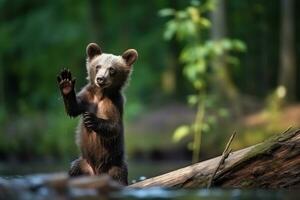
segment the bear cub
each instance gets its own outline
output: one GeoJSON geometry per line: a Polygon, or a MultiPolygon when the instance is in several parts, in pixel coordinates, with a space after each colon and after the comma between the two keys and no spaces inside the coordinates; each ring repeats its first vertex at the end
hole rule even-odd
{"type": "Polygon", "coordinates": [[[122,88],[126,83],[131,73],[133,64],[136,60],[138,56],[137,50],[132,49],[128,49],[120,56],[103,53],[97,44],[91,43],[86,47],[87,59],[86,65],[88,76],[88,82],[79,93],[75,94],[75,79],[72,79],[71,72],[67,69],[63,69],[57,78],[58,83],[64,102],[66,112],[69,116],[74,117],[81,115],[81,119],[77,131],[76,138],[76,142],[80,149],[80,157],[71,163],[71,167],[69,171],[69,176],[88,175],[99,175],[105,173],[120,183],[126,185],[128,184],[127,176],[128,176],[127,166],[124,160],[124,138],[123,115],[123,109],[124,99],[122,93],[122,88]]]}

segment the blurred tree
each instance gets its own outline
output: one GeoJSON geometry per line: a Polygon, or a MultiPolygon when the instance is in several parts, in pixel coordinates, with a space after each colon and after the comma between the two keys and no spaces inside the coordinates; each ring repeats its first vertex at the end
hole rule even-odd
{"type": "Polygon", "coordinates": [[[5,94],[5,89],[4,91],[5,86],[4,71],[1,56],[0,59],[0,122],[4,120],[3,119],[6,113],[5,114],[6,110],[5,112],[6,103],[5,94]]]}
{"type": "MultiPolygon", "coordinates": [[[[0,151],[3,146],[9,152],[12,145],[15,152],[22,152],[23,141],[27,142],[28,152],[41,152],[60,151],[71,152],[73,129],[75,123],[64,115],[63,107],[59,98],[55,77],[62,67],[69,67],[77,78],[77,90],[86,83],[85,60],[85,47],[90,42],[97,42],[103,47],[103,51],[119,54],[127,48],[136,48],[139,53],[139,59],[135,66],[130,86],[126,90],[127,101],[125,115],[126,119],[134,119],[154,107],[163,104],[168,104],[172,101],[183,101],[188,94],[194,94],[189,98],[190,102],[198,100],[198,89],[194,87],[193,75],[199,75],[210,86],[205,86],[204,92],[210,92],[215,88],[224,92],[223,98],[209,96],[211,107],[216,105],[214,101],[219,98],[223,103],[231,93],[228,87],[235,86],[244,94],[264,99],[278,84],[283,84],[283,76],[288,71],[285,67],[279,72],[279,48],[280,10],[287,1],[253,0],[234,1],[218,0],[216,9],[211,16],[212,32],[206,25],[207,21],[203,20],[196,40],[189,37],[178,42],[179,37],[185,34],[194,33],[195,18],[184,21],[178,26],[173,22],[173,31],[174,37],[170,37],[170,42],[164,42],[162,37],[164,24],[166,19],[157,16],[157,10],[167,7],[171,7],[178,11],[183,10],[189,5],[189,1],[175,0],[155,0],[146,2],[138,0],[115,1],[105,0],[90,0],[86,1],[76,0],[53,0],[49,1],[27,0],[1,0],[0,6],[0,133],[0,151]],[[219,66],[214,64],[211,58],[221,53],[226,53],[232,43],[228,40],[218,40],[225,36],[232,38],[239,38],[247,43],[247,54],[238,54],[241,67],[236,66],[232,67],[231,63],[237,61],[227,53],[219,66]],[[189,48],[193,56],[185,57],[183,52],[188,51],[189,47],[197,46],[199,41],[201,49],[189,48]],[[25,137],[38,138],[38,141],[31,141],[25,137]],[[179,34],[174,34],[174,28],[180,28],[179,34]],[[58,136],[63,137],[59,145],[57,141],[58,136]],[[219,77],[222,81],[210,84],[219,77]],[[68,124],[68,134],[60,136],[67,131],[65,124],[68,124]],[[41,144],[37,147],[31,144],[32,142],[41,144]],[[36,124],[41,124],[41,128],[36,128],[36,124]],[[202,74],[198,70],[205,70],[202,74]],[[201,64],[204,59],[205,65],[201,64]]],[[[191,9],[189,11],[179,12],[177,16],[197,16],[197,12],[191,9]]],[[[289,1],[295,3],[289,6],[290,12],[299,7],[300,1],[289,1]]],[[[295,57],[299,54],[299,38],[294,37],[293,41],[297,50],[295,57]]],[[[299,72],[289,73],[285,81],[292,81],[299,72]]],[[[290,43],[284,42],[290,38],[282,35],[282,46],[290,43]]],[[[200,18],[207,18],[209,13],[201,12],[200,18]]],[[[300,13],[294,12],[294,18],[298,18],[300,13]]],[[[299,32],[299,23],[296,23],[296,32],[299,32]]],[[[288,32],[288,28],[282,28],[282,32],[288,32]]],[[[165,36],[170,35],[170,31],[166,31],[165,36]]],[[[284,59],[290,62],[294,59],[284,59]]]]}
{"type": "MultiPolygon", "coordinates": [[[[216,72],[214,89],[220,91],[215,91],[221,94],[226,100],[232,103],[226,104],[233,106],[233,110],[235,115],[240,115],[240,106],[237,88],[235,86],[230,77],[228,67],[225,59],[229,57],[225,55],[216,56],[212,62],[212,66],[216,72]]],[[[211,13],[211,20],[212,24],[211,31],[211,37],[213,41],[218,41],[223,39],[227,37],[226,22],[227,17],[226,14],[226,0],[216,0],[215,3],[215,7],[211,13]]]]}
{"type": "Polygon", "coordinates": [[[188,96],[188,103],[195,106],[197,111],[194,122],[189,125],[183,125],[177,128],[174,133],[173,138],[176,141],[180,141],[185,137],[192,134],[193,136],[193,141],[188,146],[193,152],[193,162],[197,162],[199,160],[201,141],[201,136],[203,132],[209,132],[216,121],[215,116],[209,115],[207,114],[207,110],[211,108],[222,116],[226,115],[226,111],[220,107],[216,100],[216,95],[222,95],[215,92],[221,90],[211,90],[211,88],[215,86],[212,80],[219,76],[220,72],[224,66],[213,66],[213,61],[220,58],[224,58],[224,63],[228,64],[228,52],[234,50],[241,51],[245,50],[244,44],[238,40],[231,40],[223,38],[219,38],[218,40],[209,40],[207,37],[207,33],[211,26],[211,22],[206,16],[214,7],[216,1],[212,0],[208,0],[206,1],[192,1],[191,5],[182,10],[176,10],[172,8],[167,8],[160,11],[160,15],[166,17],[172,17],[166,24],[166,28],[164,34],[165,39],[169,40],[173,38],[177,39],[183,46],[180,55],[180,61],[184,64],[183,71],[184,76],[191,82],[194,90],[194,94],[188,96]]]}
{"type": "Polygon", "coordinates": [[[102,19],[101,16],[102,12],[101,11],[101,1],[97,0],[89,0],[88,3],[88,11],[90,18],[89,16],[90,32],[90,37],[93,42],[95,42],[102,41],[101,34],[101,27],[103,27],[101,24],[102,19]]]}
{"type": "Polygon", "coordinates": [[[280,41],[281,45],[280,54],[280,60],[281,64],[280,67],[279,80],[279,84],[285,87],[287,91],[287,100],[294,101],[296,96],[296,64],[295,51],[294,24],[294,0],[281,0],[281,30],[280,41]]]}
{"type": "MultiPolygon", "coordinates": [[[[151,102],[169,99],[169,97],[163,89],[161,82],[161,74],[165,69],[165,63],[172,63],[175,59],[174,55],[169,53],[168,49],[176,50],[177,46],[169,47],[167,43],[163,42],[161,35],[163,28],[157,24],[163,24],[163,19],[157,17],[157,11],[173,2],[158,0],[151,1],[146,4],[142,1],[134,0],[128,0],[120,2],[107,0],[99,1],[91,0],[87,1],[75,0],[62,1],[58,0],[49,1],[23,0],[2,0],[0,4],[0,104],[0,153],[9,151],[9,146],[14,146],[14,152],[22,152],[22,138],[34,138],[38,141],[28,139],[28,152],[46,152],[55,154],[55,151],[71,152],[73,147],[73,140],[69,138],[74,132],[72,128],[74,121],[65,116],[57,88],[55,76],[64,67],[70,68],[77,80],[77,91],[86,83],[85,60],[85,47],[90,42],[97,42],[103,47],[103,51],[120,55],[126,48],[136,48],[139,53],[139,59],[135,67],[130,86],[126,91],[127,101],[125,116],[127,120],[132,119],[148,108],[144,106],[151,102]],[[25,121],[28,125],[24,128],[14,128],[16,120],[19,123],[25,121]],[[41,119],[41,129],[37,128],[35,118],[41,119]],[[57,143],[57,136],[61,139],[61,143],[57,143]],[[2,142],[10,140],[14,144],[2,142]],[[38,147],[31,143],[40,143],[38,147]],[[67,129],[63,124],[70,124],[67,129]],[[19,138],[12,140],[13,135],[19,138]],[[68,131],[68,134],[60,135],[68,131]],[[4,108],[7,112],[3,114],[4,108]]],[[[182,1],[176,1],[179,7],[187,3],[182,1]]]]}
{"type": "MultiPolygon", "coordinates": [[[[178,47],[178,43],[174,40],[170,40],[168,44],[168,54],[169,59],[167,60],[165,69],[162,73],[162,88],[168,96],[173,97],[177,97],[175,98],[179,99],[186,94],[184,92],[186,88],[186,87],[182,80],[185,77],[183,77],[181,72],[182,68],[181,63],[176,62],[180,54],[180,51],[178,47]]],[[[180,9],[184,5],[180,5],[179,1],[171,1],[169,6],[175,9],[180,9]]]]}
{"type": "Polygon", "coordinates": [[[227,11],[228,36],[235,38],[239,38],[247,44],[247,53],[239,55],[241,67],[230,68],[230,73],[234,76],[234,81],[239,90],[244,94],[254,96],[260,99],[265,97],[277,87],[278,81],[278,76],[279,62],[278,58],[279,54],[279,31],[280,7],[280,1],[258,0],[245,0],[241,1],[227,1],[228,13],[227,11]]]}
{"type": "Polygon", "coordinates": [[[212,10],[211,15],[212,26],[211,29],[211,34],[213,39],[216,40],[220,39],[225,37],[227,33],[226,26],[226,0],[217,0],[215,4],[215,8],[212,10]]]}

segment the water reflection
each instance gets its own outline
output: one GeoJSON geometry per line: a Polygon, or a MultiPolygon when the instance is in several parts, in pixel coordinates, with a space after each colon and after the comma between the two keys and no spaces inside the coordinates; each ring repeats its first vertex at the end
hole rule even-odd
{"type": "MultiPolygon", "coordinates": [[[[229,189],[196,189],[192,190],[180,189],[169,189],[158,187],[151,187],[153,188],[138,189],[126,188],[116,193],[111,194],[113,198],[120,199],[181,199],[192,200],[196,199],[207,200],[268,200],[279,199],[290,200],[299,199],[300,194],[300,190],[251,190],[229,189]]],[[[29,195],[30,199],[43,199],[43,197],[52,196],[51,190],[39,186],[46,173],[51,172],[66,171],[70,163],[66,162],[61,165],[42,165],[39,162],[39,165],[31,164],[27,166],[25,165],[0,165],[0,176],[3,178],[9,179],[12,183],[21,186],[29,185],[36,186],[38,192],[34,194],[20,194],[19,196],[25,197],[29,195]],[[36,174],[28,176],[23,176],[26,174],[32,174],[37,172],[42,173],[41,175],[36,174]],[[20,175],[14,175],[16,174],[22,174],[20,175]]],[[[141,162],[130,162],[130,180],[135,180],[140,181],[148,177],[161,174],[166,172],[186,165],[186,163],[167,163],[158,165],[157,163],[141,162]],[[155,165],[157,168],[153,169],[155,165]]],[[[78,190],[71,190],[69,195],[76,198],[81,197],[85,197],[82,199],[95,199],[96,191],[78,190]]],[[[1,196],[1,187],[0,189],[0,198],[1,196]]]]}
{"type": "MultiPolygon", "coordinates": [[[[70,165],[70,161],[63,161],[47,162],[47,163],[40,161],[35,162],[15,163],[10,163],[0,162],[0,176],[10,178],[21,178],[25,175],[27,175],[39,173],[39,174],[60,172],[68,170],[70,165]]],[[[151,177],[155,176],[189,165],[191,161],[174,161],[170,160],[157,162],[153,161],[137,161],[129,160],[128,164],[129,168],[129,178],[128,176],[129,183],[133,183],[138,182],[151,177]]]]}
{"type": "Polygon", "coordinates": [[[126,189],[113,196],[117,198],[128,199],[179,199],[192,200],[196,199],[207,200],[264,200],[283,200],[281,199],[290,200],[294,200],[299,199],[300,191],[296,190],[289,191],[285,190],[252,190],[230,189],[198,189],[190,190],[182,189],[172,190],[164,188],[158,187],[152,187],[154,188],[138,189],[126,189]]]}

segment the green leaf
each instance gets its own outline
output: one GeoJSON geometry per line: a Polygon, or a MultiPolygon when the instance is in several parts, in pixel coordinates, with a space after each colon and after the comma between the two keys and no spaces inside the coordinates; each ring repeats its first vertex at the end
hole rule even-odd
{"type": "Polygon", "coordinates": [[[166,29],[164,33],[164,36],[163,36],[165,40],[169,40],[172,39],[172,38],[175,34],[177,30],[178,27],[176,21],[174,20],[169,20],[171,21],[167,22],[166,27],[166,29]]]}
{"type": "Polygon", "coordinates": [[[197,79],[197,69],[198,65],[194,64],[188,64],[190,65],[186,65],[186,66],[183,70],[185,71],[183,71],[186,76],[189,80],[193,82],[194,81],[197,79]]]}
{"type": "Polygon", "coordinates": [[[188,7],[187,10],[188,14],[189,12],[190,17],[193,22],[194,23],[195,23],[199,22],[200,18],[198,9],[194,7],[188,7]]]}
{"type": "Polygon", "coordinates": [[[188,102],[190,105],[194,105],[198,103],[199,99],[197,95],[189,95],[188,98],[188,102]]]}
{"type": "Polygon", "coordinates": [[[181,125],[183,126],[179,126],[175,131],[173,135],[173,140],[174,142],[178,142],[188,135],[190,132],[190,127],[186,125],[181,125]]]}
{"type": "MultiPolygon", "coordinates": [[[[202,79],[198,79],[194,81],[193,80],[193,85],[195,89],[200,90],[204,89],[205,85],[205,81],[202,79]]],[[[199,98],[198,99],[199,101],[199,98]]]]}
{"type": "Polygon", "coordinates": [[[186,19],[188,17],[188,13],[185,11],[177,11],[176,13],[176,17],[179,19],[186,19]]]}
{"type": "Polygon", "coordinates": [[[244,42],[243,42],[239,40],[234,40],[233,43],[234,48],[239,51],[243,52],[247,50],[247,48],[244,42]]]}
{"type": "Polygon", "coordinates": [[[203,18],[200,18],[199,22],[201,25],[202,26],[204,27],[202,28],[209,28],[211,26],[211,22],[207,19],[202,17],[203,18]]]}
{"type": "Polygon", "coordinates": [[[187,23],[183,24],[186,26],[184,26],[186,35],[189,36],[195,36],[197,33],[197,29],[195,25],[192,21],[189,20],[185,22],[187,23]]]}
{"type": "Polygon", "coordinates": [[[224,39],[222,42],[223,47],[227,50],[232,49],[232,41],[228,39],[224,39]]]}
{"type": "Polygon", "coordinates": [[[197,66],[198,71],[197,69],[197,71],[201,74],[205,73],[207,68],[205,67],[207,67],[206,64],[205,60],[203,59],[199,59],[197,63],[198,68],[197,66]]]}
{"type": "Polygon", "coordinates": [[[200,2],[197,0],[191,0],[191,5],[196,7],[199,6],[200,6],[200,2]]]}
{"type": "Polygon", "coordinates": [[[175,13],[175,9],[167,8],[159,10],[158,15],[161,17],[173,16],[175,13]]]}

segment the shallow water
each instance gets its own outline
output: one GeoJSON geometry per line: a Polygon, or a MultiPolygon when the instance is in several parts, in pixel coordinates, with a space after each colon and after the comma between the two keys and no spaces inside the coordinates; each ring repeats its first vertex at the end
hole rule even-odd
{"type": "MultiPolygon", "coordinates": [[[[0,177],[13,178],[20,178],[25,175],[32,174],[38,174],[59,172],[68,171],[70,163],[68,162],[38,162],[16,163],[0,163],[0,177]]],[[[129,172],[128,177],[129,183],[133,183],[144,179],[163,174],[164,173],[178,169],[185,166],[189,165],[191,163],[188,161],[162,161],[158,162],[150,161],[128,161],[129,172]]]]}
{"type": "Polygon", "coordinates": [[[41,200],[56,199],[79,199],[83,200],[100,199],[116,199],[137,200],[172,199],[177,200],[181,199],[188,200],[252,200],[298,200],[300,196],[300,190],[252,190],[230,189],[222,189],[218,188],[206,189],[170,189],[159,187],[146,188],[142,189],[124,188],[116,192],[106,193],[98,192],[94,189],[84,188],[69,188],[66,190],[54,190],[54,188],[41,186],[45,175],[35,175],[33,176],[24,176],[21,178],[8,178],[11,184],[11,191],[7,192],[8,190],[2,190],[0,181],[0,199],[10,199],[33,200],[37,199],[41,200]],[[27,188],[30,184],[30,189],[27,188]],[[64,191],[59,193],[58,191],[64,191]]]}
{"type": "MultiPolygon", "coordinates": [[[[118,192],[115,192],[108,195],[102,195],[92,190],[71,189],[67,195],[68,198],[75,199],[87,199],[85,200],[94,199],[101,199],[105,198],[110,199],[143,200],[170,199],[178,200],[180,199],[189,200],[298,200],[300,196],[300,192],[295,190],[294,191],[276,190],[252,190],[230,189],[196,189],[192,190],[180,189],[172,189],[174,190],[158,187],[152,187],[154,188],[136,189],[132,189],[126,188],[118,192]]],[[[52,195],[51,191],[43,190],[30,196],[29,200],[30,199],[43,199],[52,195]]]]}
{"type": "Polygon", "coordinates": [[[114,193],[115,197],[121,197],[125,199],[181,199],[192,200],[196,199],[207,200],[259,200],[283,200],[281,199],[290,200],[299,199],[300,195],[300,191],[270,190],[251,190],[229,189],[208,189],[186,190],[183,189],[175,190],[166,189],[158,187],[142,189],[139,190],[133,189],[125,189],[119,193],[115,194],[114,193]]]}
{"type": "MultiPolygon", "coordinates": [[[[205,200],[249,200],[274,200],[282,200],[280,199],[289,200],[300,199],[300,190],[251,190],[229,189],[193,189],[195,190],[175,189],[172,190],[159,187],[152,187],[154,188],[136,189],[132,189],[126,188],[118,192],[110,194],[110,197],[117,199],[181,199],[192,200],[196,199],[205,200]]],[[[64,171],[68,170],[69,162],[56,164],[54,163],[38,163],[16,164],[6,165],[8,164],[0,164],[0,177],[7,179],[12,179],[23,180],[26,174],[45,173],[64,171]]],[[[129,162],[130,170],[130,182],[135,181],[139,181],[143,179],[157,175],[188,165],[188,163],[184,162],[129,162]]],[[[71,194],[72,199],[95,199],[95,194],[93,191],[73,190],[71,194]]],[[[48,199],[50,192],[44,189],[36,193],[28,195],[20,194],[21,199],[48,199]],[[22,198],[27,196],[29,198],[22,198]]],[[[30,180],[31,184],[38,184],[40,180],[38,175],[31,177],[30,180]]]]}

